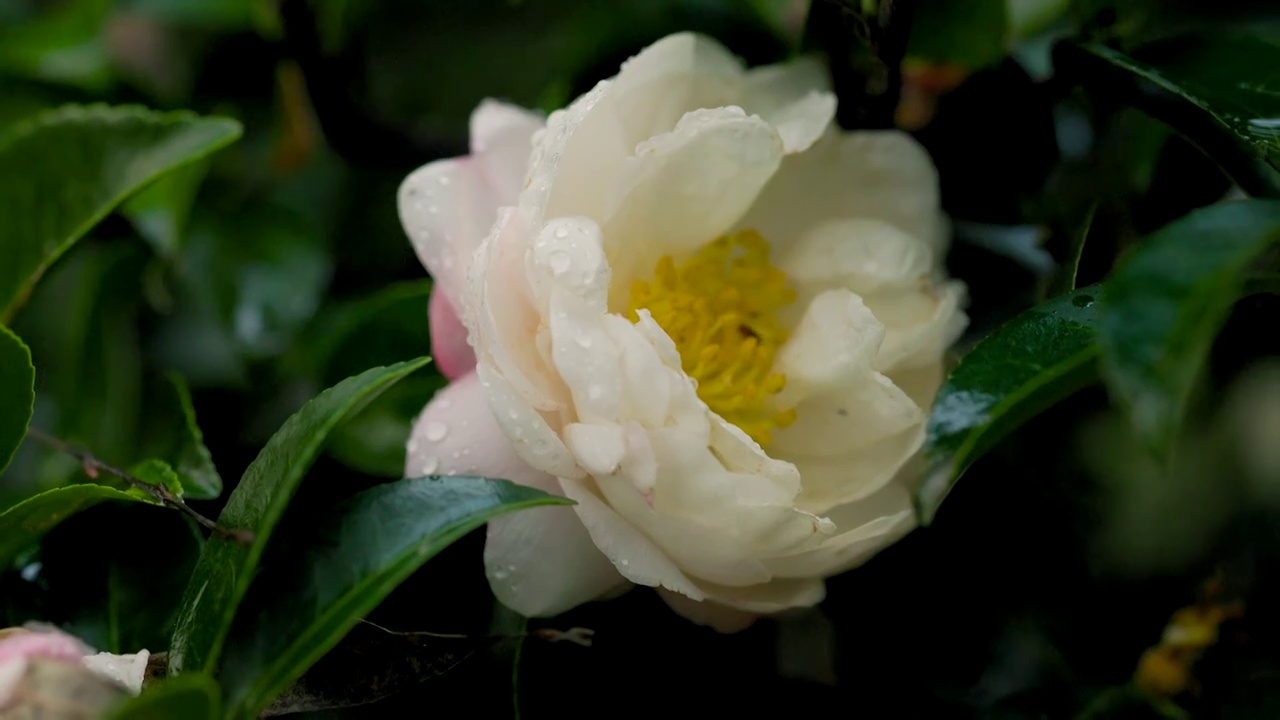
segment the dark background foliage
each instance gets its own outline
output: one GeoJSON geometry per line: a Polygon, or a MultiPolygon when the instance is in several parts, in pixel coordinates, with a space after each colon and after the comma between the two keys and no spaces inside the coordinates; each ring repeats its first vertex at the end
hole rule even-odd
{"type": "MultiPolygon", "coordinates": [[[[815,0],[815,6],[784,0],[371,0],[5,0],[0,6],[0,130],[64,102],[132,103],[234,117],[245,135],[162,188],[150,223],[137,207],[111,214],[53,266],[12,324],[37,367],[34,427],[81,444],[106,462],[127,467],[177,442],[183,426],[167,374],[186,378],[205,443],[229,490],[282,422],[319,391],[367,368],[427,355],[426,277],[396,219],[395,188],[419,164],[465,152],[467,115],[487,95],[549,112],[616,71],[619,63],[665,33],[694,29],[714,36],[752,64],[778,61],[805,47],[827,53],[852,127],[897,122],[921,140],[937,164],[955,234],[948,268],[968,284],[971,326],[958,351],[1071,284],[1072,254],[1084,243],[1074,287],[1100,282],[1146,235],[1226,196],[1277,196],[1275,133],[1252,149],[1232,132],[1245,116],[1280,117],[1277,107],[1233,106],[1246,81],[1280,94],[1280,22],[1266,2],[919,0],[905,54],[900,105],[858,95],[904,28],[869,29],[867,2],[815,0]],[[1106,50],[1152,63],[1208,101],[1207,111],[1106,58],[1106,50]],[[1245,27],[1256,44],[1231,41],[1245,27]]],[[[1144,454],[1106,390],[1094,383],[1023,424],[972,465],[932,522],[856,571],[831,580],[822,607],[724,637],[681,621],[644,589],[530,627],[595,629],[595,644],[487,638],[523,626],[492,603],[479,559],[484,533],[472,533],[445,550],[388,596],[368,619],[387,629],[464,634],[468,639],[391,636],[364,623],[312,674],[349,680],[354,666],[397,692],[373,707],[315,712],[314,717],[408,716],[467,708],[470,713],[586,716],[604,713],[762,710],[934,718],[1271,717],[1280,701],[1277,508],[1244,489],[1233,427],[1261,423],[1227,401],[1239,378],[1280,354],[1280,298],[1264,292],[1235,303],[1215,342],[1174,462],[1161,467],[1144,454]],[[1178,609],[1204,599],[1245,604],[1167,700],[1146,697],[1129,682],[1178,609]]],[[[0,576],[0,612],[9,626],[34,619],[61,624],[103,650],[165,649],[203,533],[184,517],[145,506],[106,502],[61,523],[0,576]]],[[[408,422],[444,380],[428,367],[396,385],[334,434],[288,510],[263,566],[279,562],[334,503],[399,477],[408,422]]],[[[76,460],[27,441],[0,481],[0,507],[84,478],[76,460]]],[[[227,495],[191,505],[216,518],[227,495]]],[[[1276,258],[1263,255],[1253,268],[1274,273],[1276,258]]]]}

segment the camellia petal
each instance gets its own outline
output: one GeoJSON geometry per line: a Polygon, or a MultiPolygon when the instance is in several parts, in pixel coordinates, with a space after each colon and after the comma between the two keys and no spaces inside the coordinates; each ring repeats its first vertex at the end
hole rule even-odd
{"type": "Polygon", "coordinates": [[[874,219],[888,223],[942,251],[945,244],[947,225],[940,209],[937,173],[926,151],[908,135],[898,131],[871,131],[843,134],[829,126],[824,136],[805,152],[788,156],[740,225],[755,229],[783,249],[819,225],[836,219],[874,219]]]}
{"type": "Polygon", "coordinates": [[[467,331],[456,311],[443,292],[432,291],[428,305],[428,314],[432,356],[435,365],[446,378],[454,380],[471,372],[476,365],[475,354],[468,342],[467,331]]]}
{"type": "MultiPolygon", "coordinates": [[[[489,523],[485,554],[486,574],[497,597],[506,605],[527,616],[551,616],[606,593],[624,582],[604,555],[597,548],[571,508],[561,506],[536,508],[497,518],[489,523]],[[564,561],[548,564],[539,561],[550,556],[564,561]]],[[[473,475],[506,479],[555,494],[563,494],[557,478],[534,469],[515,455],[485,403],[479,378],[473,374],[456,381],[438,394],[415,422],[406,463],[406,476],[445,475],[473,475]]]]}

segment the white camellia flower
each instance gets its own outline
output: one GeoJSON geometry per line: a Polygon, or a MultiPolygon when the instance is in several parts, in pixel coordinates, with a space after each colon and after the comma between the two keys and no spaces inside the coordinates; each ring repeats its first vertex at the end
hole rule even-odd
{"type": "Polygon", "coordinates": [[[451,382],[418,418],[408,447],[407,474],[471,474],[504,478],[570,497],[577,505],[524,511],[491,522],[485,552],[486,573],[499,600],[527,616],[548,616],[636,584],[656,587],[677,612],[727,631],[743,626],[755,616],[820,602],[825,578],[860,564],[915,526],[909,495],[928,406],[941,381],[943,354],[964,327],[961,284],[945,279],[940,267],[948,227],[939,207],[936,173],[924,149],[900,131],[842,132],[832,124],[836,104],[820,65],[806,61],[750,69],[708,37],[677,33],[650,46],[622,66],[620,72],[547,119],[490,100],[471,117],[471,156],[428,164],[405,179],[398,198],[403,225],[436,284],[431,303],[433,353],[451,382]]]}

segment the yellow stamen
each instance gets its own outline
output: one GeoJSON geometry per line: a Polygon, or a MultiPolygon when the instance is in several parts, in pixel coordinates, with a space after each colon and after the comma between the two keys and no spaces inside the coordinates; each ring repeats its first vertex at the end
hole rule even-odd
{"type": "Polygon", "coordinates": [[[744,230],[716,239],[678,267],[670,255],[659,259],[652,281],[636,281],[631,288],[628,315],[635,322],[639,309],[645,308],[674,341],[681,355],[683,368],[697,383],[697,394],[710,408],[763,446],[769,444],[774,430],[791,425],[797,417],[794,408],[779,408],[774,397],[785,387],[785,376],[772,371],[775,356],[788,335],[776,319],[777,311],[796,300],[785,274],[770,263],[768,242],[756,231],[744,230]]]}

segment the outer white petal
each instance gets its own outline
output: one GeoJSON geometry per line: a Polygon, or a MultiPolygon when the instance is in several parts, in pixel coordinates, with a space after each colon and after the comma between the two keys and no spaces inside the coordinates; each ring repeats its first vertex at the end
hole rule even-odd
{"type": "Polygon", "coordinates": [[[670,131],[686,113],[703,108],[716,108],[733,103],[743,79],[743,64],[718,42],[706,36],[690,33],[677,33],[657,41],[623,64],[611,90],[612,110],[625,129],[627,139],[633,145],[670,131]]]}
{"type": "Polygon", "coordinates": [[[498,206],[495,194],[468,159],[452,159],[434,162],[416,170],[405,179],[399,188],[398,201],[400,219],[420,260],[434,279],[437,291],[443,292],[453,306],[461,307],[464,280],[472,253],[489,231],[495,219],[498,206]]]}
{"type": "Polygon", "coordinates": [[[97,674],[113,681],[124,687],[135,695],[141,692],[143,682],[146,676],[146,669],[150,654],[146,649],[135,654],[121,655],[104,652],[86,656],[84,662],[87,668],[97,674]]]}
{"type": "Polygon", "coordinates": [[[459,308],[462,298],[462,288],[472,253],[489,231],[499,207],[514,203],[525,176],[533,134],[543,123],[537,116],[511,105],[485,100],[472,115],[472,156],[433,162],[410,174],[401,185],[398,194],[398,205],[401,221],[420,259],[453,305],[459,308]]]}
{"type": "Polygon", "coordinates": [[[822,457],[798,457],[793,460],[802,474],[804,487],[796,502],[799,507],[814,513],[830,513],[832,508],[869,497],[892,482],[902,469],[920,449],[924,440],[924,424],[917,424],[865,447],[861,447],[842,456],[822,457]]]}
{"type": "MultiPolygon", "coordinates": [[[[625,582],[595,546],[575,512],[569,507],[542,507],[509,514],[490,521],[484,556],[486,572],[495,596],[507,606],[527,616],[550,616],[600,596],[625,582]]],[[[479,379],[472,373],[440,391],[416,421],[409,445],[406,476],[471,474],[506,479],[554,494],[563,494],[557,478],[532,468],[518,457],[485,404],[479,379]]]]}
{"type": "Polygon", "coordinates": [[[886,336],[876,360],[876,368],[886,372],[934,363],[957,340],[969,321],[960,306],[966,291],[964,283],[953,281],[936,287],[931,283],[923,283],[919,289],[881,292],[865,295],[863,299],[875,315],[886,326],[886,336]]]}
{"type": "Polygon", "coordinates": [[[822,546],[814,550],[765,560],[767,564],[777,577],[803,578],[808,577],[823,577],[839,573],[863,563],[881,549],[897,541],[915,527],[916,521],[909,494],[901,483],[890,483],[869,497],[832,509],[829,514],[840,530],[822,546]]]}
{"type": "Polygon", "coordinates": [[[939,251],[946,243],[947,226],[940,209],[937,172],[925,150],[907,134],[897,131],[870,131],[846,133],[831,129],[806,152],[788,156],[739,227],[755,228],[779,248],[796,242],[818,224],[841,218],[879,219],[926,241],[939,251]]]}
{"type": "Polygon", "coordinates": [[[826,70],[814,58],[803,58],[786,63],[759,67],[747,71],[738,102],[748,113],[757,114],[776,127],[783,141],[787,153],[803,152],[821,137],[834,118],[837,100],[831,90],[826,70]]]}
{"type": "Polygon", "coordinates": [[[824,599],[826,590],[822,579],[815,577],[805,578],[778,578],[768,583],[746,587],[725,587],[701,582],[699,586],[708,599],[731,608],[751,613],[770,614],[796,608],[808,607],[818,604],[824,599]]]}
{"type": "Polygon", "coordinates": [[[746,629],[759,618],[758,614],[732,608],[709,600],[697,601],[680,594],[660,588],[657,593],[671,609],[686,619],[700,625],[708,626],[722,633],[733,633],[746,629]]]}
{"type": "Polygon", "coordinates": [[[663,587],[694,599],[702,599],[705,595],[651,540],[622,518],[590,488],[587,481],[564,479],[561,483],[566,495],[578,504],[572,507],[581,519],[596,546],[612,561],[618,572],[634,583],[654,587],[663,587]]]}
{"type": "Polygon", "coordinates": [[[739,107],[693,111],[682,118],[673,131],[650,139],[640,146],[614,184],[614,193],[607,220],[603,225],[606,249],[616,280],[610,295],[611,308],[624,306],[631,278],[650,276],[660,256],[671,254],[679,258],[731,229],[754,202],[761,189],[778,168],[783,154],[782,142],[774,128],[758,117],[748,117],[739,107]]]}
{"type": "Polygon", "coordinates": [[[544,126],[543,118],[522,108],[486,98],[472,114],[470,121],[470,140],[472,156],[480,172],[492,190],[499,206],[507,206],[515,203],[526,179],[532,136],[544,126]]]}

